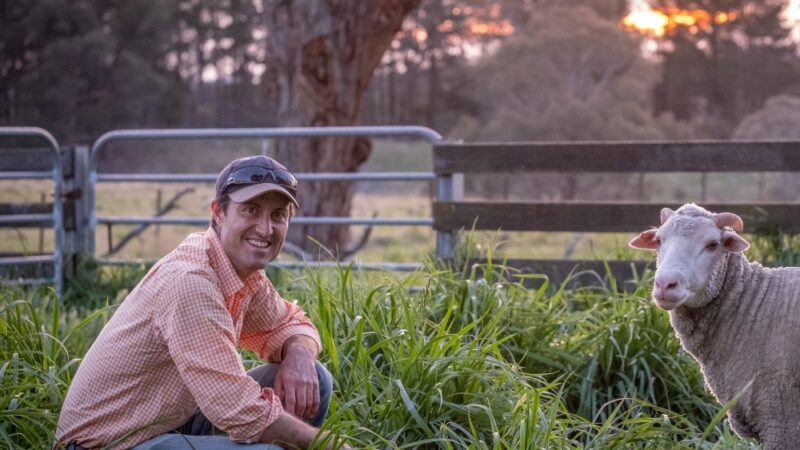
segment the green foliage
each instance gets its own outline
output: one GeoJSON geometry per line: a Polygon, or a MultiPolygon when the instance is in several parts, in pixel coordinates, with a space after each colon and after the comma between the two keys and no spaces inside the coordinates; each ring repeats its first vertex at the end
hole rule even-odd
{"type": "Polygon", "coordinates": [[[65,277],[65,290],[63,300],[64,305],[91,310],[110,303],[115,303],[122,300],[127,294],[139,281],[150,268],[146,265],[125,265],[117,267],[112,267],[100,265],[93,259],[88,257],[80,262],[80,266],[73,277],[65,277]]]}
{"type": "Polygon", "coordinates": [[[78,314],[73,311],[63,311],[55,297],[48,297],[39,302],[22,299],[16,295],[20,292],[5,288],[0,294],[0,388],[0,447],[12,449],[48,448],[52,443],[57,419],[65,394],[82,355],[87,351],[89,345],[109,316],[110,311],[108,307],[97,309],[89,314],[78,314]]]}
{"type": "MultiPolygon", "coordinates": [[[[664,313],[647,304],[648,277],[643,277],[637,290],[624,295],[611,290],[568,290],[563,286],[525,287],[509,268],[496,261],[483,266],[461,266],[456,271],[431,261],[423,271],[403,276],[373,272],[361,273],[348,266],[295,273],[282,271],[277,284],[286,297],[297,299],[318,327],[325,349],[322,359],[337,380],[328,428],[347,438],[356,449],[630,449],[634,448],[733,449],[758,448],[737,439],[715,415],[722,408],[706,394],[697,366],[680,348],[664,313]]],[[[3,291],[2,351],[7,362],[1,386],[8,393],[2,405],[9,410],[20,380],[31,395],[21,395],[13,407],[24,399],[30,420],[0,416],[0,432],[10,435],[9,448],[43,448],[52,437],[55,418],[78,357],[87,349],[69,345],[77,334],[87,343],[111,310],[106,306],[79,323],[73,315],[60,315],[53,302],[15,301],[11,291],[3,291]]],[[[245,365],[258,364],[252,355],[245,355],[245,365]]]]}
{"type": "Polygon", "coordinates": [[[716,439],[726,439],[730,448],[746,448],[746,444],[736,442],[724,424],[713,427],[710,441],[699,437],[720,408],[706,392],[696,363],[681,350],[665,314],[647,305],[645,285],[632,294],[557,289],[547,284],[532,290],[502,276],[512,272],[498,263],[467,269],[467,276],[430,264],[426,271],[407,278],[388,279],[376,287],[364,285],[348,266],[330,273],[310,272],[288,284],[291,297],[298,297],[318,326],[326,349],[324,360],[336,378],[338,388],[331,427],[349,438],[360,448],[712,448],[716,439]]]}
{"type": "Polygon", "coordinates": [[[754,234],[748,236],[751,247],[748,251],[748,255],[750,259],[758,261],[767,266],[771,267],[794,266],[800,266],[800,236],[784,233],[779,229],[773,226],[766,225],[762,225],[754,230],[754,234]]]}

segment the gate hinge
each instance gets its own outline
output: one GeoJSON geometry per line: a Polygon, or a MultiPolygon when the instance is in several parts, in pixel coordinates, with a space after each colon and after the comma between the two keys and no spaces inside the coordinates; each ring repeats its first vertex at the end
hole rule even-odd
{"type": "Polygon", "coordinates": [[[82,198],[82,189],[80,188],[77,188],[64,192],[61,193],[61,197],[65,199],[72,200],[76,200],[82,198]]]}

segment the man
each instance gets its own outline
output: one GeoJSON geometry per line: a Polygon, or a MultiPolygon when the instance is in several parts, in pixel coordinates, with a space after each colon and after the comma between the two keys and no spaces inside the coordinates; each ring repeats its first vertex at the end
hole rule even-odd
{"type": "Polygon", "coordinates": [[[105,447],[140,450],[173,448],[266,450],[281,448],[271,444],[307,448],[314,439],[326,415],[332,387],[331,375],[315,360],[321,348],[319,335],[300,307],[281,299],[262,269],[279,254],[297,204],[297,180],[283,165],[265,155],[234,160],[217,176],[215,197],[211,203],[211,227],[204,233],[192,233],[175,250],[157,262],[116,311],[85,356],[68,391],[57,426],[58,443],[69,449],[91,449],[105,447]],[[274,362],[246,373],[236,350],[237,346],[256,352],[261,358],[274,362]],[[227,436],[210,436],[220,431],[227,436]]]}

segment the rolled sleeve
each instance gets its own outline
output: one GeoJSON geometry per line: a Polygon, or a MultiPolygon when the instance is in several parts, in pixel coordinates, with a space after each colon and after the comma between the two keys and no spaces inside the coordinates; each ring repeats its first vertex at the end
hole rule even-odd
{"type": "Polygon", "coordinates": [[[225,306],[223,297],[213,282],[204,275],[190,273],[170,284],[163,294],[166,307],[160,318],[160,329],[169,352],[182,381],[196,401],[200,409],[213,424],[229,435],[231,440],[243,442],[257,439],[270,424],[277,420],[282,410],[280,399],[269,389],[261,389],[257,382],[246,374],[236,348],[235,330],[233,321],[225,306]]]}
{"type": "Polygon", "coordinates": [[[273,362],[280,362],[282,349],[285,343],[290,337],[301,335],[310,337],[316,343],[318,352],[322,349],[321,341],[318,331],[306,316],[304,310],[299,306],[287,301],[280,296],[268,280],[265,280],[265,286],[254,298],[245,316],[240,341],[242,347],[255,352],[263,359],[273,362]]]}

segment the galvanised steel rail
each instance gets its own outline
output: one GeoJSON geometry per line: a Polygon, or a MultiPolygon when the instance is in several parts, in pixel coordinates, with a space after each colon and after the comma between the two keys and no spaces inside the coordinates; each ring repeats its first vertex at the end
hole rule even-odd
{"type": "Polygon", "coordinates": [[[9,225],[25,223],[38,223],[44,225],[54,225],[54,214],[41,213],[43,214],[26,214],[0,215],[0,225],[9,225]]]}
{"type": "MultiPolygon", "coordinates": [[[[436,178],[432,172],[362,172],[360,173],[299,173],[295,174],[299,181],[432,181],[436,178]]],[[[157,174],[97,174],[97,182],[173,182],[177,183],[188,182],[208,182],[213,184],[216,180],[217,174],[157,174]]]]}
{"type": "MultiPolygon", "coordinates": [[[[17,172],[15,171],[11,172],[7,171],[0,171],[0,179],[51,179],[53,175],[52,171],[21,171],[17,172]]],[[[4,128],[0,127],[0,135],[3,135],[2,129],[4,128]]]]}
{"type": "Polygon", "coordinates": [[[62,162],[59,145],[55,138],[46,130],[35,127],[0,127],[0,136],[27,137],[44,140],[51,151],[52,171],[6,171],[0,172],[0,179],[52,179],[54,183],[54,197],[52,214],[10,214],[0,216],[0,224],[37,223],[45,225],[52,225],[54,232],[54,251],[52,255],[43,255],[0,258],[0,266],[11,266],[45,264],[53,264],[53,278],[26,278],[10,280],[0,279],[0,284],[9,285],[41,284],[49,282],[53,283],[59,299],[63,291],[63,254],[62,243],[64,228],[61,196],[63,179],[62,172],[62,162]]]}
{"type": "Polygon", "coordinates": [[[35,255],[31,256],[22,256],[6,257],[2,260],[9,265],[33,265],[45,263],[52,263],[56,260],[55,255],[35,255]]]}
{"type": "MultiPolygon", "coordinates": [[[[366,225],[389,226],[433,226],[433,218],[387,218],[383,219],[371,218],[327,217],[306,217],[298,216],[291,219],[291,224],[312,225],[366,225]]],[[[158,225],[186,225],[209,226],[209,218],[187,217],[100,217],[99,219],[101,224],[122,225],[135,225],[139,224],[158,225]]]]}
{"type": "MultiPolygon", "coordinates": [[[[216,174],[97,174],[97,159],[99,154],[108,143],[123,140],[194,139],[278,138],[360,136],[419,137],[435,144],[443,138],[430,128],[415,126],[356,126],[351,127],[320,127],[266,128],[139,130],[115,130],[101,136],[91,147],[88,190],[89,232],[89,244],[93,254],[97,225],[132,224],[176,224],[204,226],[208,224],[208,218],[122,217],[97,217],[95,187],[97,182],[212,182],[216,181],[216,174]]],[[[437,179],[432,172],[382,172],[378,173],[300,173],[296,175],[300,181],[432,181],[437,179]]],[[[292,223],[307,224],[397,226],[433,226],[433,218],[388,218],[310,217],[297,216],[292,223]]],[[[381,267],[398,266],[390,263],[378,263],[381,267]]]]}

